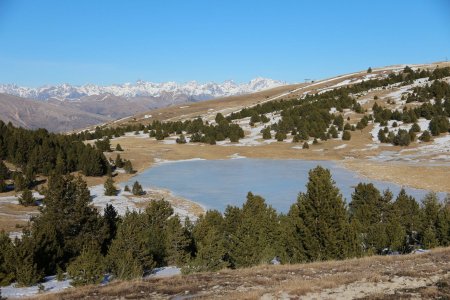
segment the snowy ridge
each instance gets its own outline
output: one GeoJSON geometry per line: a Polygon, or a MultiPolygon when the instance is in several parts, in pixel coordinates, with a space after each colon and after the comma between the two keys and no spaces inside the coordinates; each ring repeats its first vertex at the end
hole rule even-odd
{"type": "Polygon", "coordinates": [[[134,97],[159,97],[169,95],[173,96],[182,95],[186,95],[196,100],[200,100],[244,94],[256,92],[287,84],[285,82],[258,77],[246,83],[236,83],[230,80],[219,83],[210,82],[208,83],[201,83],[194,81],[183,83],[170,82],[158,83],[143,81],[138,81],[135,83],[116,84],[107,86],[102,86],[90,84],[77,86],[66,84],[51,86],[44,86],[36,88],[24,87],[18,86],[14,84],[0,84],[0,93],[4,93],[20,97],[46,100],[50,98],[54,98],[60,100],[77,100],[85,96],[108,94],[116,96],[133,98],[134,97]]]}

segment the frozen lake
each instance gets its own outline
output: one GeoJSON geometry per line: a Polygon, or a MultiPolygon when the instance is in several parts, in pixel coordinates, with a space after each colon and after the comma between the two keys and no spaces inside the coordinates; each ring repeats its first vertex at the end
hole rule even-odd
{"type": "MultiPolygon", "coordinates": [[[[379,190],[390,189],[396,197],[402,186],[388,182],[372,180],[359,177],[356,173],[344,168],[333,162],[327,161],[281,160],[253,159],[241,158],[243,159],[215,160],[197,160],[162,163],[156,165],[131,179],[127,184],[131,187],[132,183],[137,180],[145,187],[157,187],[169,189],[175,194],[199,203],[209,209],[216,209],[223,212],[227,205],[241,206],[246,199],[246,195],[250,191],[265,198],[266,202],[279,211],[286,213],[292,204],[296,202],[298,193],[306,191],[306,185],[308,178],[308,171],[318,165],[330,169],[333,178],[345,199],[349,200],[356,185],[360,182],[372,182],[379,190]]],[[[406,191],[420,201],[428,191],[405,187],[406,191]]],[[[443,199],[445,195],[441,192],[439,197],[443,199]]]]}

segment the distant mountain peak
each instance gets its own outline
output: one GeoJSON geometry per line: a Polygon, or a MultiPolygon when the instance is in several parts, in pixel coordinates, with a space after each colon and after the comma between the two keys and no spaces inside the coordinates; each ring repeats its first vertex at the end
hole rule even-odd
{"type": "Polygon", "coordinates": [[[160,97],[161,95],[186,96],[195,100],[200,100],[244,94],[256,92],[287,84],[284,82],[261,77],[257,77],[246,83],[236,83],[232,80],[227,80],[221,83],[210,82],[206,83],[200,83],[196,81],[189,81],[184,83],[170,82],[155,83],[153,82],[138,80],[134,83],[128,83],[116,84],[104,86],[92,84],[87,84],[79,86],[71,85],[66,83],[58,85],[47,85],[36,88],[23,87],[13,84],[0,84],[0,93],[41,100],[46,100],[52,98],[62,100],[78,100],[86,96],[92,96],[106,94],[123,97],[133,98],[134,97],[160,97]]]}

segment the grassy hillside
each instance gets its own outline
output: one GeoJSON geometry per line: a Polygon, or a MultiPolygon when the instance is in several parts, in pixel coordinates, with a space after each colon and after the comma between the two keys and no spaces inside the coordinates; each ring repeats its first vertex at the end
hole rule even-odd
{"type": "Polygon", "coordinates": [[[445,299],[450,292],[448,272],[450,265],[450,248],[440,248],[427,253],[398,256],[376,256],[340,261],[331,261],[306,264],[286,265],[264,265],[246,269],[228,270],[212,273],[204,273],[189,275],[182,275],[166,278],[113,283],[104,287],[92,286],[68,290],[62,293],[36,298],[38,299],[115,299],[119,298],[134,299],[141,298],[164,299],[176,298],[181,299],[257,299],[262,298],[266,299],[295,298],[300,296],[304,299],[385,299],[438,298],[445,299]]]}

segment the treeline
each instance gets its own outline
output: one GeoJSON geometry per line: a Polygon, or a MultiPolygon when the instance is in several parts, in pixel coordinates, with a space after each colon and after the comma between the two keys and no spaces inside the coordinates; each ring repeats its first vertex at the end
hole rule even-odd
{"type": "Polygon", "coordinates": [[[0,120],[0,160],[5,160],[15,165],[19,169],[15,173],[0,177],[0,182],[10,178],[19,181],[26,181],[28,186],[32,185],[34,179],[37,174],[49,175],[54,172],[58,174],[66,174],[76,171],[81,171],[88,176],[100,176],[106,173],[109,165],[102,152],[89,145],[86,145],[73,135],[53,134],[44,129],[30,130],[14,127],[11,123],[6,124],[0,120]]]}
{"type": "MultiPolygon", "coordinates": [[[[387,86],[400,83],[407,84],[417,79],[429,77],[431,80],[450,76],[450,68],[442,68],[431,71],[423,70],[419,70],[415,71],[406,66],[403,71],[397,74],[393,73],[389,74],[387,78],[367,80],[359,83],[335,89],[321,93],[309,94],[300,99],[273,101],[257,105],[251,108],[245,108],[238,112],[233,113],[227,117],[228,121],[250,117],[251,124],[258,122],[266,123],[268,121],[266,115],[270,113],[280,112],[282,118],[277,124],[273,124],[263,129],[264,138],[268,139],[272,138],[271,131],[274,131],[275,138],[279,141],[286,139],[288,134],[292,135],[295,141],[302,141],[311,138],[318,138],[325,140],[332,137],[337,138],[337,131],[342,131],[343,136],[349,137],[349,131],[352,130],[365,128],[370,120],[370,116],[364,116],[362,120],[353,127],[346,122],[344,129],[344,123],[341,116],[336,116],[329,111],[334,108],[341,113],[344,109],[350,109],[358,113],[364,113],[360,104],[354,99],[353,95],[375,88],[386,88],[387,86]]],[[[442,87],[438,88],[433,86],[433,91],[432,95],[443,95],[442,87]]],[[[422,114],[419,110],[416,114],[422,114]]]]}
{"type": "Polygon", "coordinates": [[[243,207],[228,206],[223,214],[215,210],[209,211],[194,223],[186,219],[183,223],[175,214],[167,201],[152,201],[144,212],[128,212],[120,218],[113,207],[108,205],[101,216],[90,204],[90,195],[85,183],[79,178],[57,176],[50,179],[42,213],[33,220],[21,239],[10,240],[5,233],[0,234],[0,284],[5,285],[15,281],[23,285],[30,285],[40,281],[46,275],[57,274],[61,279],[66,270],[75,284],[99,283],[107,273],[118,279],[129,279],[142,277],[156,267],[174,265],[182,267],[184,272],[215,271],[224,268],[242,268],[266,263],[278,256],[282,263],[294,263],[341,259],[393,252],[407,253],[418,247],[430,248],[450,245],[450,198],[441,204],[434,193],[427,195],[420,204],[403,190],[394,198],[390,191],[379,192],[372,184],[361,183],[356,186],[350,202],[346,205],[328,170],[319,166],[309,172],[309,179],[306,192],[299,195],[287,214],[280,214],[266,203],[262,197],[249,193],[243,207]]]}

